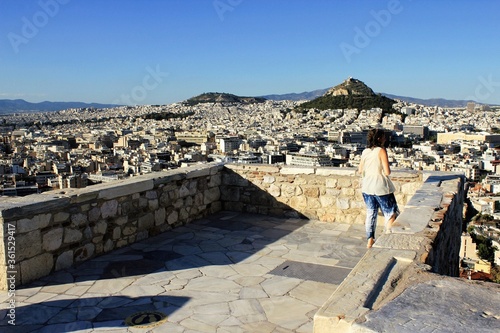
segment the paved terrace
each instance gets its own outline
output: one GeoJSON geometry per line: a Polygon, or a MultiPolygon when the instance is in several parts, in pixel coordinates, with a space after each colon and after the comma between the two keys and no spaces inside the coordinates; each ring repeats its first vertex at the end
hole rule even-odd
{"type": "Polygon", "coordinates": [[[8,325],[8,291],[0,293],[0,332],[12,332],[178,332],[312,332],[314,315],[366,252],[363,226],[358,224],[331,223],[292,218],[286,219],[254,214],[223,211],[86,262],[74,268],[59,271],[16,290],[16,327],[8,325]],[[124,322],[128,316],[141,311],[159,311],[167,316],[167,320],[156,327],[144,328],[131,328],[124,322]]]}
{"type": "Polygon", "coordinates": [[[391,234],[380,235],[372,249],[366,251],[363,230],[364,210],[357,176],[352,168],[306,168],[209,164],[176,171],[142,176],[112,184],[21,198],[5,199],[0,202],[0,269],[0,332],[82,332],[97,331],[120,332],[303,332],[326,333],[351,332],[500,332],[499,285],[480,284],[458,279],[458,256],[463,223],[463,176],[452,173],[419,173],[398,172],[391,176],[397,187],[397,201],[403,209],[391,234]],[[134,324],[163,319],[155,328],[126,327],[128,315],[137,314],[131,318],[134,324]],[[16,326],[7,326],[15,312],[16,326]],[[15,296],[9,294],[8,289],[15,289],[15,296]]]}

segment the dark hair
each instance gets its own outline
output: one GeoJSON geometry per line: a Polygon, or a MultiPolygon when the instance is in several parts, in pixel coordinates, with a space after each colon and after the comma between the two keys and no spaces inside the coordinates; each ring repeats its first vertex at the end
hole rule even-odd
{"type": "Polygon", "coordinates": [[[372,129],[368,132],[367,141],[368,148],[379,147],[383,147],[382,138],[385,137],[385,133],[383,129],[379,129],[375,128],[376,129],[372,129]]]}

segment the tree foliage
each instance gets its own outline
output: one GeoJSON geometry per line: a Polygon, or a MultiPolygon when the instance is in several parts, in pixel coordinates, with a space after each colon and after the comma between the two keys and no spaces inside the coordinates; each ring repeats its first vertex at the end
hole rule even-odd
{"type": "Polygon", "coordinates": [[[498,250],[494,245],[493,247],[492,241],[491,239],[475,233],[471,233],[471,236],[473,240],[473,242],[477,244],[477,248],[478,256],[482,259],[491,263],[494,264],[494,259],[495,251],[498,250]]]}
{"type": "Polygon", "coordinates": [[[391,99],[381,95],[354,95],[351,94],[347,95],[337,95],[339,96],[327,95],[321,96],[311,101],[301,104],[298,111],[314,108],[322,110],[333,109],[349,109],[368,110],[372,108],[381,108],[384,112],[389,113],[397,112],[393,108],[393,104],[397,103],[391,99]]]}

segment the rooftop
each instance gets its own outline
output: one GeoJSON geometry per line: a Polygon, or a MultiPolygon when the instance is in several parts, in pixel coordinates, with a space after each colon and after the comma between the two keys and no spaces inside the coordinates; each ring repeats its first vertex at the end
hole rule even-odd
{"type": "Polygon", "coordinates": [[[355,224],[331,223],[291,218],[286,219],[254,214],[223,211],[86,262],[74,268],[59,271],[16,290],[15,327],[8,324],[8,291],[0,292],[0,332],[91,332],[102,331],[123,332],[127,330],[126,317],[142,311],[159,311],[167,316],[167,321],[157,326],[154,332],[312,332],[314,315],[365,253],[364,226],[355,224]]]}

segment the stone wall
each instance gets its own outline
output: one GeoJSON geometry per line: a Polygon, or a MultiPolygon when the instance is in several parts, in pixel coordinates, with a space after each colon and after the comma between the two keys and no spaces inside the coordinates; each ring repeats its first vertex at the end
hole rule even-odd
{"type": "MultiPolygon", "coordinates": [[[[360,180],[353,168],[302,168],[286,166],[218,164],[212,163],[164,172],[154,173],[106,184],[95,185],[84,189],[70,189],[19,198],[4,198],[0,203],[0,236],[4,243],[0,247],[0,288],[8,287],[9,283],[24,284],[51,273],[173,228],[221,210],[245,211],[278,216],[294,216],[331,222],[354,223],[364,223],[365,210],[360,188],[360,180]],[[16,250],[9,251],[13,244],[16,250]]],[[[422,174],[415,172],[395,172],[391,176],[397,189],[396,196],[399,204],[402,209],[422,184],[422,174]]],[[[437,247],[435,251],[429,253],[428,258],[438,266],[446,267],[447,255],[437,247]]],[[[438,236],[435,243],[445,246],[449,240],[438,236]]]]}
{"type": "MultiPolygon", "coordinates": [[[[365,217],[365,206],[360,187],[360,179],[354,168],[326,168],[255,165],[244,165],[228,164],[223,175],[221,189],[223,209],[266,214],[270,215],[302,217],[330,222],[338,221],[344,223],[364,223],[365,217]]],[[[396,187],[396,198],[401,210],[405,205],[422,183],[421,173],[413,172],[394,171],[391,177],[396,187]]]]}
{"type": "Polygon", "coordinates": [[[435,172],[431,173],[426,172],[423,176],[424,182],[406,204],[401,214],[396,220],[391,233],[383,235],[377,239],[372,249],[367,252],[330,298],[314,316],[314,333],[369,332],[361,327],[370,311],[376,311],[413,285],[422,281],[433,279],[435,273],[451,276],[458,276],[459,262],[460,236],[462,231],[464,192],[464,176],[456,173],[435,172]]]}
{"type": "Polygon", "coordinates": [[[84,189],[51,192],[19,198],[2,198],[0,206],[3,246],[0,246],[0,287],[24,284],[53,272],[127,245],[221,210],[220,191],[223,165],[211,164],[166,172],[150,174],[110,184],[95,185],[84,189]]]}
{"type": "MultiPolygon", "coordinates": [[[[465,195],[464,188],[465,179],[461,177],[440,176],[436,174],[429,177],[425,183],[426,187],[434,183],[441,188],[443,196],[439,207],[435,207],[435,211],[430,220],[428,226],[429,229],[425,233],[432,242],[432,246],[424,254],[421,260],[432,267],[432,271],[438,274],[457,277],[460,269],[459,262],[461,239],[463,228],[464,204],[465,195]]],[[[422,189],[426,188],[423,185],[422,189]]]]}

